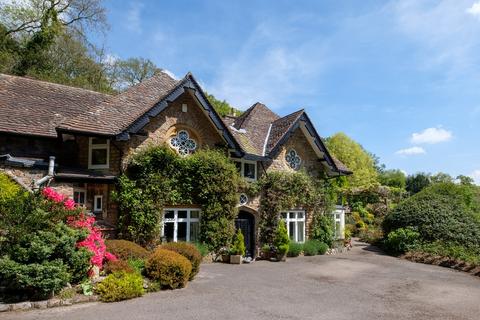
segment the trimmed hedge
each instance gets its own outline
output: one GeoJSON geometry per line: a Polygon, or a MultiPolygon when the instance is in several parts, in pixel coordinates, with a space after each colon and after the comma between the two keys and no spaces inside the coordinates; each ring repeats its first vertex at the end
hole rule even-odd
{"type": "Polygon", "coordinates": [[[287,255],[289,257],[298,257],[301,253],[303,250],[303,243],[291,242],[289,246],[289,249],[287,255]]]}
{"type": "Polygon", "coordinates": [[[303,248],[305,257],[306,256],[322,255],[325,254],[329,247],[328,245],[324,243],[317,240],[309,240],[305,242],[303,248]]]}
{"type": "Polygon", "coordinates": [[[167,250],[160,247],[153,252],[145,262],[145,272],[148,277],[160,283],[161,287],[173,289],[185,287],[190,277],[192,270],[192,265],[189,260],[180,254],[173,251],[167,250]]]}
{"type": "Polygon", "coordinates": [[[200,264],[202,260],[202,256],[196,246],[192,244],[185,242],[171,242],[162,245],[161,248],[168,250],[173,251],[180,254],[189,260],[192,266],[191,274],[190,275],[189,280],[193,280],[194,276],[199,273],[200,264]]]}
{"type": "Polygon", "coordinates": [[[100,299],[105,302],[111,302],[129,299],[144,295],[143,280],[142,276],[136,273],[129,273],[122,271],[113,273],[106,277],[103,281],[99,283],[95,289],[96,293],[100,294],[100,299]]]}
{"type": "Polygon", "coordinates": [[[108,274],[119,272],[124,271],[122,272],[130,273],[134,273],[135,269],[131,267],[129,263],[123,260],[116,260],[114,261],[109,261],[105,264],[104,269],[105,273],[108,274]]]}
{"type": "Polygon", "coordinates": [[[137,259],[143,259],[147,258],[149,254],[148,250],[133,242],[125,240],[106,240],[105,242],[108,252],[110,252],[122,260],[137,259]]]}

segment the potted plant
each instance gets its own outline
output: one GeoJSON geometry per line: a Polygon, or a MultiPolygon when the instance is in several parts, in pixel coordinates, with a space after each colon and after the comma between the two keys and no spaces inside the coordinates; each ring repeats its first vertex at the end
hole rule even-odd
{"type": "Polygon", "coordinates": [[[261,251],[262,253],[262,258],[266,260],[269,260],[271,256],[271,246],[268,244],[264,244],[262,247],[261,251]]]}
{"type": "Polygon", "coordinates": [[[274,244],[276,251],[276,255],[277,261],[286,261],[286,255],[288,251],[289,247],[290,240],[288,234],[285,222],[281,220],[278,225],[276,231],[275,229],[274,244]]]}
{"type": "Polygon", "coordinates": [[[227,247],[223,247],[219,250],[219,254],[221,257],[221,261],[224,263],[229,263],[230,261],[230,249],[227,247]]]}
{"type": "Polygon", "coordinates": [[[244,237],[240,229],[239,228],[234,238],[233,245],[230,251],[230,263],[233,264],[241,264],[242,262],[242,258],[245,254],[245,250],[246,250],[244,242],[244,237]]]}

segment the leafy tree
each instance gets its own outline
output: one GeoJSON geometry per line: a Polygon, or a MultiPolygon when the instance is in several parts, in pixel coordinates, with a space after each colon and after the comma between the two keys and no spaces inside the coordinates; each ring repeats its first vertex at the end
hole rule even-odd
{"type": "Polygon", "coordinates": [[[150,78],[156,73],[162,71],[151,60],[139,57],[135,58],[130,58],[126,60],[121,60],[113,61],[110,66],[109,75],[113,87],[119,90],[123,90],[128,88],[141,82],[146,79],[150,78]]]}
{"type": "Polygon", "coordinates": [[[396,169],[392,169],[390,170],[386,170],[380,173],[379,176],[379,182],[383,185],[396,188],[405,189],[406,185],[406,177],[404,173],[400,170],[396,169]]]}
{"type": "Polygon", "coordinates": [[[429,174],[420,172],[412,175],[409,175],[406,179],[406,189],[411,195],[415,194],[419,192],[431,184],[431,179],[429,174]]]}
{"type": "Polygon", "coordinates": [[[367,188],[378,183],[378,174],[375,165],[374,158],[359,144],[350,138],[345,133],[339,132],[325,140],[329,151],[334,156],[344,163],[349,169],[353,171],[353,175],[347,177],[349,188],[354,189],[363,188],[367,188]]]}
{"type": "Polygon", "coordinates": [[[438,172],[437,174],[431,176],[431,178],[430,178],[432,183],[446,183],[453,182],[454,180],[454,178],[448,174],[442,172],[438,172]]]}
{"type": "Polygon", "coordinates": [[[474,185],[474,179],[468,176],[462,175],[460,175],[455,178],[459,181],[460,184],[465,185],[474,185]]]}
{"type": "Polygon", "coordinates": [[[221,101],[216,98],[211,94],[209,94],[205,92],[207,97],[209,101],[215,109],[219,114],[220,116],[224,117],[228,115],[238,116],[242,113],[241,111],[233,107],[225,100],[221,101]]]}

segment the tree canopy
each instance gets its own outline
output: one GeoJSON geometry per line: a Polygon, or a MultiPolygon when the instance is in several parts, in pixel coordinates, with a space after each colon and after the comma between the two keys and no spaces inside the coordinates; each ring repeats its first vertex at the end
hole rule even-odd
{"type": "Polygon", "coordinates": [[[349,169],[353,171],[353,174],[347,178],[348,183],[348,187],[353,189],[358,188],[367,188],[378,183],[378,174],[375,166],[375,162],[373,158],[361,145],[350,138],[344,133],[340,132],[326,139],[326,144],[328,149],[331,153],[334,156],[344,163],[349,169]]]}
{"type": "Polygon", "coordinates": [[[228,115],[238,116],[242,113],[241,111],[233,107],[225,100],[222,101],[217,99],[214,95],[205,92],[209,101],[215,109],[218,112],[220,116],[224,117],[228,115]]]}

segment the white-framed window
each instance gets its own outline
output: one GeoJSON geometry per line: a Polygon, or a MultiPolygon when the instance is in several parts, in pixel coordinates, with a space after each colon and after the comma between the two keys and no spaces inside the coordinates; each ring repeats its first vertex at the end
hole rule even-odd
{"type": "Polygon", "coordinates": [[[181,241],[190,242],[195,242],[199,240],[200,222],[200,209],[174,208],[171,208],[163,210],[163,223],[161,235],[167,242],[177,242],[181,241]]]}
{"type": "Polygon", "coordinates": [[[76,189],[73,193],[73,199],[76,205],[84,207],[86,202],[86,194],[85,190],[76,189]]]}
{"type": "Polygon", "coordinates": [[[104,169],[109,168],[109,153],[110,149],[109,146],[110,142],[109,139],[104,138],[100,138],[90,137],[89,140],[89,146],[88,165],[89,169],[104,169]]]}
{"type": "Polygon", "coordinates": [[[245,178],[246,180],[250,180],[252,181],[257,180],[257,165],[256,161],[252,161],[243,159],[234,159],[237,169],[241,176],[245,178]]]}
{"type": "Polygon", "coordinates": [[[103,210],[103,195],[96,195],[94,196],[93,211],[96,212],[102,212],[103,210]]]}
{"type": "Polygon", "coordinates": [[[299,170],[301,165],[301,159],[295,149],[289,149],[286,154],[285,157],[285,159],[290,168],[291,168],[294,170],[299,170]]]}
{"type": "Polygon", "coordinates": [[[297,242],[303,243],[305,240],[305,210],[289,210],[289,211],[281,213],[281,217],[286,223],[287,229],[289,236],[292,241],[297,242]]]}

